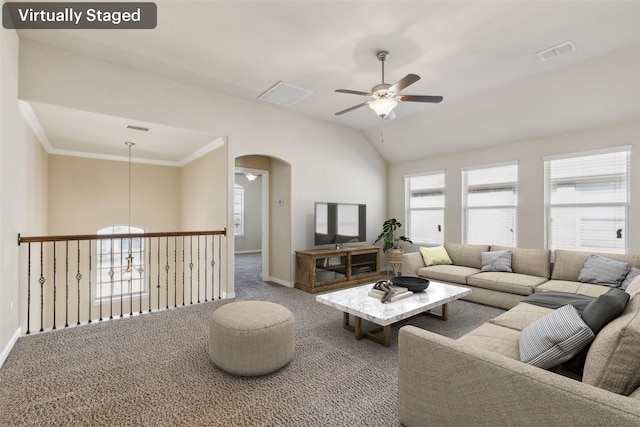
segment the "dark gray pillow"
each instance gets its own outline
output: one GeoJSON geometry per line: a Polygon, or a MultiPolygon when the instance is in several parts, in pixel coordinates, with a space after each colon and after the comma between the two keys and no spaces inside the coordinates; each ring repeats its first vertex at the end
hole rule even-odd
{"type": "Polygon", "coordinates": [[[592,341],[595,335],[582,319],[573,305],[566,305],[555,310],[527,326],[520,334],[519,343],[520,357],[521,361],[544,369],[549,369],[570,359],[592,341]]]}
{"type": "MultiPolygon", "coordinates": [[[[585,307],[582,313],[582,319],[596,335],[611,321],[620,315],[624,310],[630,298],[629,294],[618,288],[613,288],[601,295],[585,307]]],[[[564,363],[564,367],[575,373],[583,375],[584,366],[590,345],[589,344],[571,359],[564,363]]]]}
{"type": "Polygon", "coordinates": [[[624,290],[628,289],[627,288],[634,279],[640,275],[640,269],[634,267],[630,267],[630,269],[627,275],[623,281],[622,282],[620,288],[624,290]]]}
{"type": "Polygon", "coordinates": [[[618,288],[614,288],[607,291],[605,294],[601,295],[585,307],[582,313],[582,317],[585,322],[595,334],[599,333],[601,329],[614,319],[621,314],[630,298],[630,294],[618,288]]]}
{"type": "Polygon", "coordinates": [[[486,272],[512,272],[511,264],[512,256],[511,251],[497,251],[483,252],[481,253],[482,267],[481,271],[486,272]]]}
{"type": "Polygon", "coordinates": [[[630,266],[626,263],[602,257],[598,255],[592,254],[586,260],[579,275],[578,280],[584,283],[589,283],[614,287],[619,287],[629,272],[630,266]]]}

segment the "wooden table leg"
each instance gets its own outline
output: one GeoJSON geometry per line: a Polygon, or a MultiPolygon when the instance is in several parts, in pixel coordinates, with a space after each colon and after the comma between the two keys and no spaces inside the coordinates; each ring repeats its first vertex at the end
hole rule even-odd
{"type": "Polygon", "coordinates": [[[351,323],[350,322],[349,313],[345,312],[343,312],[343,328],[353,332],[354,330],[353,326],[349,324],[351,323]]]}
{"type": "Polygon", "coordinates": [[[355,336],[356,340],[361,340],[364,336],[362,326],[362,320],[359,316],[355,316],[355,336]]]}
{"type": "Polygon", "coordinates": [[[441,314],[434,313],[430,311],[424,312],[425,315],[437,318],[442,320],[445,321],[448,319],[448,304],[443,304],[441,307],[441,314]]]}
{"type": "Polygon", "coordinates": [[[391,325],[387,325],[383,327],[383,339],[381,344],[386,347],[389,347],[390,345],[390,337],[391,325]]]}

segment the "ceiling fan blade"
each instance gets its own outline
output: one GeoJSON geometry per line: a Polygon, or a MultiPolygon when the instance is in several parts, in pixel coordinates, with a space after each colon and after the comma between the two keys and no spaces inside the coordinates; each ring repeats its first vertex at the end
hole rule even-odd
{"type": "Polygon", "coordinates": [[[431,96],[409,95],[400,95],[396,97],[401,101],[418,102],[438,103],[442,101],[444,97],[440,96],[431,96]]]}
{"type": "Polygon", "coordinates": [[[338,89],[334,92],[352,94],[366,96],[370,96],[373,94],[366,92],[358,91],[343,89],[338,89]]]}
{"type": "Polygon", "coordinates": [[[403,78],[390,87],[389,88],[388,90],[397,93],[420,79],[420,76],[419,76],[415,74],[409,74],[403,78]]]}
{"type": "Polygon", "coordinates": [[[369,104],[367,103],[369,102],[366,102],[359,104],[349,108],[336,113],[334,114],[337,115],[341,115],[356,109],[362,107],[369,104]]]}

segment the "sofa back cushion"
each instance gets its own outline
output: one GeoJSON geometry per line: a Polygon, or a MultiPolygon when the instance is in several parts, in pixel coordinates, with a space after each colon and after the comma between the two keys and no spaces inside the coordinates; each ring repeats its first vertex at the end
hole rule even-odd
{"type": "MultiPolygon", "coordinates": [[[[562,250],[554,250],[555,258],[551,275],[551,279],[560,280],[579,281],[578,279],[585,262],[589,256],[593,254],[589,252],[562,250]]],[[[625,262],[636,268],[640,268],[640,255],[636,254],[621,254],[599,253],[594,254],[614,260],[625,262]]]]}
{"type": "Polygon", "coordinates": [[[590,348],[584,365],[583,382],[616,393],[628,396],[640,385],[640,330],[640,297],[634,296],[629,302],[622,314],[604,327],[597,335],[590,348]]]}
{"type": "Polygon", "coordinates": [[[528,275],[549,278],[551,274],[551,263],[550,259],[551,251],[547,249],[516,248],[498,245],[491,245],[491,251],[501,251],[508,250],[512,252],[512,261],[511,265],[513,272],[528,275]]]}
{"type": "Polygon", "coordinates": [[[456,265],[481,269],[482,267],[481,253],[484,252],[489,251],[489,245],[470,244],[450,243],[445,243],[444,245],[446,250],[454,265],[456,265]]]}

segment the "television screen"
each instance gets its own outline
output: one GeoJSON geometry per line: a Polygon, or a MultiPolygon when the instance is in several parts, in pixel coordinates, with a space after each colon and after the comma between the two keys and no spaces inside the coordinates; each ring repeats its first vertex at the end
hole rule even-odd
{"type": "Polygon", "coordinates": [[[315,245],[341,244],[362,242],[366,241],[366,204],[337,203],[315,202],[315,222],[314,233],[315,245]]]}

